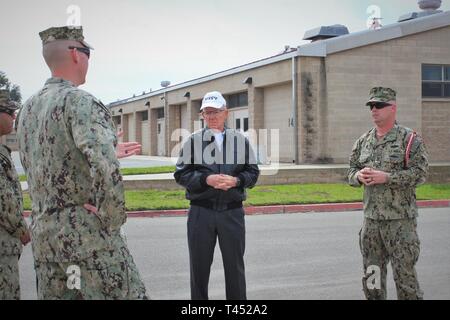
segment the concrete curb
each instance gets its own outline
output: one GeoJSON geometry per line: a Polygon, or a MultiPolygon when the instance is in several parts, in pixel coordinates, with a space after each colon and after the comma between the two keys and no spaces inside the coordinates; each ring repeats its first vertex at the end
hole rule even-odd
{"type": "MultiPolygon", "coordinates": [[[[282,205],[266,206],[246,207],[245,209],[246,215],[280,214],[306,213],[323,212],[336,212],[355,211],[363,209],[363,203],[332,203],[330,204],[319,204],[297,205],[282,205]]],[[[128,212],[128,217],[133,218],[138,218],[177,217],[182,217],[187,215],[187,209],[183,209],[181,210],[161,210],[139,211],[134,211],[128,212]]],[[[432,200],[430,201],[418,201],[417,203],[419,208],[443,208],[450,207],[450,200],[432,200]]],[[[29,217],[31,213],[30,211],[24,211],[24,216],[29,217]]]]}
{"type": "MultiPolygon", "coordinates": [[[[339,212],[363,210],[363,203],[332,203],[330,204],[319,204],[297,205],[281,205],[267,206],[245,207],[246,215],[283,214],[306,213],[331,212],[339,212]]],[[[151,211],[144,211],[128,212],[128,216],[131,218],[138,217],[145,217],[149,218],[160,217],[173,217],[186,216],[188,210],[155,210],[151,211]]],[[[417,204],[419,208],[443,208],[450,207],[450,200],[433,200],[431,201],[418,201],[417,204]]]]}

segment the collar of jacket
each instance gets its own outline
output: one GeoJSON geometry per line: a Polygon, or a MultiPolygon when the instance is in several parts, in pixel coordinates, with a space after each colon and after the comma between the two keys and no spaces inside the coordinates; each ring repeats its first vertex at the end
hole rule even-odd
{"type": "Polygon", "coordinates": [[[6,150],[9,154],[10,156],[12,152],[11,150],[8,146],[1,144],[0,145],[0,150],[1,152],[1,148],[7,149],[6,150]]]}
{"type": "Polygon", "coordinates": [[[53,78],[49,78],[46,82],[45,85],[54,84],[64,84],[70,86],[75,86],[71,81],[56,77],[51,77],[53,78]]]}
{"type": "MultiPolygon", "coordinates": [[[[226,126],[224,126],[224,131],[222,133],[225,139],[227,131],[231,129],[226,126]]],[[[202,134],[204,137],[205,133],[209,130],[213,130],[211,129],[206,126],[203,130],[202,134]]],[[[213,137],[214,137],[214,134],[210,135],[213,137]]],[[[211,137],[211,139],[210,142],[212,139],[211,137]]]]}
{"type": "Polygon", "coordinates": [[[377,132],[376,128],[373,129],[370,135],[370,139],[374,146],[375,145],[380,145],[384,144],[388,142],[391,142],[396,140],[399,132],[399,127],[397,123],[395,123],[393,128],[380,140],[377,139],[376,132],[377,132]]]}

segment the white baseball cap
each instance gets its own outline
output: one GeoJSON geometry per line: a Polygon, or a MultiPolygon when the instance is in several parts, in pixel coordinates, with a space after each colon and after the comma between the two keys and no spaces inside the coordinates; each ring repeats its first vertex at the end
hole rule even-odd
{"type": "Polygon", "coordinates": [[[215,92],[210,92],[205,95],[202,101],[202,105],[200,111],[208,107],[219,109],[226,107],[226,101],[220,92],[214,91],[215,92]]]}

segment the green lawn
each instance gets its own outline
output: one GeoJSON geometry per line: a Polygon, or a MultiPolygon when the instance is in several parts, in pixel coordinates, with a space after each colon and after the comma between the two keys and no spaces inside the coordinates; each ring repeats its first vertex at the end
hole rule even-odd
{"type": "Polygon", "coordinates": [[[173,166],[158,166],[160,167],[156,167],[136,168],[122,168],[121,171],[122,175],[137,175],[152,174],[169,173],[173,173],[177,167],[173,166]]]}
{"type": "MultiPolygon", "coordinates": [[[[286,204],[304,204],[327,203],[352,202],[362,202],[363,188],[353,188],[344,184],[303,184],[296,185],[259,186],[249,191],[246,205],[255,206],[286,204]]],[[[188,208],[189,202],[185,199],[183,190],[178,191],[144,190],[139,191],[125,191],[126,206],[128,211],[145,210],[182,209],[188,208]]],[[[417,196],[418,200],[441,200],[450,199],[450,184],[429,184],[418,187],[417,196]]],[[[24,209],[29,210],[31,206],[28,195],[24,193],[24,209]]]]}
{"type": "MultiPolygon", "coordinates": [[[[158,166],[160,167],[156,167],[134,168],[122,168],[121,171],[122,175],[135,175],[154,174],[167,173],[171,173],[175,171],[175,166],[158,166]]],[[[21,182],[25,182],[26,180],[26,175],[20,175],[19,178],[21,182]]]]}

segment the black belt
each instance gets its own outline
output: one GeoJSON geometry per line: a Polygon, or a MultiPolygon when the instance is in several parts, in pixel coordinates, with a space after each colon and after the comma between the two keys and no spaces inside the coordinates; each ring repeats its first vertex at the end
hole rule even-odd
{"type": "MultiPolygon", "coordinates": [[[[218,209],[216,205],[215,206],[215,202],[207,200],[191,200],[189,204],[193,205],[213,210],[217,210],[218,209]]],[[[226,204],[225,203],[226,210],[231,210],[236,209],[243,208],[243,204],[242,201],[238,201],[234,202],[230,202],[226,204]]]]}

